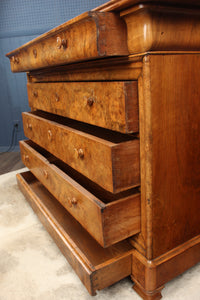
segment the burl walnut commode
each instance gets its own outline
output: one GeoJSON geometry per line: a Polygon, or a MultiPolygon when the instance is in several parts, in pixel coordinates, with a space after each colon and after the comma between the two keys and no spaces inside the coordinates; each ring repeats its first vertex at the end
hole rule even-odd
{"type": "Polygon", "coordinates": [[[32,111],[23,113],[24,133],[29,140],[20,142],[22,161],[31,170],[17,175],[19,186],[34,210],[91,295],[95,295],[96,290],[102,289],[130,275],[134,283],[134,288],[143,299],[160,299],[164,284],[200,261],[200,2],[193,0],[169,0],[163,1],[113,0],[93,10],[77,17],[46,33],[8,54],[13,72],[27,72],[27,84],[29,104],[32,111]]]}

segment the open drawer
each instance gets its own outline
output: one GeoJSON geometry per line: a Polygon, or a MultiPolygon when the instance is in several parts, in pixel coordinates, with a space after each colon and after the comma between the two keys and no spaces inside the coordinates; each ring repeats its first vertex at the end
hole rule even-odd
{"type": "Polygon", "coordinates": [[[113,194],[106,191],[71,168],[31,141],[21,141],[20,144],[22,159],[24,163],[36,177],[68,211],[99,243],[102,247],[107,247],[117,242],[135,234],[140,231],[140,194],[137,189],[132,189],[123,193],[113,194]]]}
{"type": "Polygon", "coordinates": [[[31,172],[26,172],[17,175],[18,183],[21,190],[45,227],[55,241],[58,246],[83,283],[86,287],[91,295],[95,295],[95,291],[102,289],[130,275],[131,273],[131,255],[133,251],[132,247],[126,240],[106,249],[102,248],[80,225],[59,203],[32,174],[31,172]]]}
{"type": "Polygon", "coordinates": [[[24,130],[25,136],[48,151],[79,172],[108,191],[113,193],[117,193],[140,185],[140,171],[139,140],[137,136],[133,135],[127,135],[94,126],[44,112],[40,111],[26,113],[22,113],[24,130]]]}

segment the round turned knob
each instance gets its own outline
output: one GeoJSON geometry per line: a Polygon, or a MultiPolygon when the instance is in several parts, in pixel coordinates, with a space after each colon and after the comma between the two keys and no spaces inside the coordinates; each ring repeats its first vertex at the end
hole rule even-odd
{"type": "Polygon", "coordinates": [[[56,92],[55,96],[55,100],[57,103],[60,99],[58,94],[56,92]]]}
{"type": "Polygon", "coordinates": [[[91,97],[87,99],[87,103],[89,107],[90,106],[91,107],[94,103],[94,98],[91,97]]]}
{"type": "Polygon", "coordinates": [[[29,160],[29,156],[25,154],[24,155],[24,161],[28,162],[29,160]]]}
{"type": "Polygon", "coordinates": [[[73,205],[77,205],[78,202],[76,198],[74,196],[70,201],[71,204],[73,205]]]}
{"type": "Polygon", "coordinates": [[[33,54],[35,59],[37,56],[37,50],[35,49],[33,49],[33,54]]]}
{"type": "Polygon", "coordinates": [[[19,58],[14,56],[12,56],[11,59],[14,64],[18,64],[19,62],[19,58]]]}
{"type": "Polygon", "coordinates": [[[38,93],[35,89],[33,92],[33,96],[36,97],[38,96],[38,93]]]}
{"type": "Polygon", "coordinates": [[[84,153],[83,149],[79,148],[81,149],[78,149],[74,148],[75,153],[75,157],[78,158],[79,158],[83,159],[84,157],[84,153]]]}
{"type": "Polygon", "coordinates": [[[51,142],[52,138],[52,134],[51,130],[48,130],[48,138],[51,142]]]}
{"type": "Polygon", "coordinates": [[[78,154],[79,158],[83,158],[84,157],[84,153],[83,149],[78,149],[78,154]]]}
{"type": "Polygon", "coordinates": [[[26,127],[27,125],[27,129],[28,129],[32,130],[32,126],[31,123],[27,123],[26,127]]]}
{"type": "Polygon", "coordinates": [[[43,170],[44,177],[47,179],[48,177],[48,172],[45,170],[43,170]]]}
{"type": "Polygon", "coordinates": [[[57,48],[60,49],[62,48],[65,49],[67,48],[67,41],[65,39],[61,39],[61,37],[57,37],[57,48]]]}

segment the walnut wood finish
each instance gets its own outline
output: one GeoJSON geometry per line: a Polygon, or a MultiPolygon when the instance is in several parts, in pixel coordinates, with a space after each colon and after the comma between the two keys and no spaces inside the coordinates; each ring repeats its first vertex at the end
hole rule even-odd
{"type": "Polygon", "coordinates": [[[30,172],[26,172],[17,175],[19,187],[45,227],[52,237],[66,258],[88,290],[91,295],[95,295],[96,290],[102,289],[131,274],[131,256],[133,249],[127,241],[124,241],[117,244],[106,249],[103,248],[94,240],[90,236],[75,219],[73,219],[70,215],[30,172]]]}
{"type": "Polygon", "coordinates": [[[10,60],[11,68],[13,72],[26,71],[52,66],[60,65],[77,61],[85,60],[110,56],[128,55],[126,39],[126,27],[124,22],[118,15],[111,13],[87,12],[67,22],[35,39],[15,50],[7,54],[10,60]],[[114,35],[116,39],[112,39],[114,35]]]}
{"type": "Polygon", "coordinates": [[[126,133],[138,132],[139,128],[138,123],[138,110],[137,87],[137,81],[132,81],[120,82],[66,82],[48,83],[41,83],[33,84],[29,83],[27,86],[28,92],[29,106],[32,108],[42,110],[59,115],[67,117],[105,128],[126,133]]]}
{"type": "MultiPolygon", "coordinates": [[[[115,11],[114,15],[127,25],[127,42],[130,53],[136,53],[128,56],[85,61],[91,59],[83,56],[84,61],[78,63],[67,61],[61,66],[53,67],[54,61],[49,66],[41,64],[42,68],[28,70],[28,81],[31,86],[48,85],[49,91],[57,84],[63,88],[64,84],[74,85],[81,81],[80,86],[105,85],[112,84],[113,89],[109,94],[117,94],[114,89],[114,84],[122,89],[128,81],[137,81],[139,112],[139,132],[131,134],[127,131],[117,132],[117,127],[111,127],[105,122],[105,128],[100,128],[103,117],[99,117],[98,123],[88,124],[56,115],[58,111],[50,108],[55,115],[36,110],[30,114],[24,114],[25,133],[31,139],[62,160],[55,159],[47,153],[34,148],[40,155],[34,155],[29,166],[36,175],[47,187],[48,177],[52,170],[73,187],[73,194],[78,184],[82,186],[79,193],[85,189],[88,193],[81,193],[84,198],[84,210],[89,203],[99,209],[94,218],[99,217],[100,223],[108,211],[107,228],[102,239],[101,233],[95,234],[97,240],[104,246],[120,238],[113,237],[120,228],[114,230],[114,222],[119,225],[118,218],[120,211],[126,219],[127,213],[120,204],[127,198],[130,205],[129,198],[136,186],[140,193],[140,230],[128,240],[132,246],[131,273],[135,284],[134,289],[145,299],[160,299],[162,287],[165,283],[195,264],[200,260],[200,192],[199,188],[200,176],[200,142],[199,133],[200,115],[199,104],[200,90],[199,86],[200,68],[200,40],[199,36],[200,26],[200,4],[195,1],[183,0],[150,1],[126,0],[114,0],[96,9],[103,11],[115,11]],[[38,169],[43,169],[44,180],[38,169]],[[105,207],[104,211],[100,211],[100,207],[105,207]],[[118,208],[114,211],[115,202],[118,208]],[[109,235],[109,227],[113,233],[109,235]],[[65,176],[72,178],[67,181],[65,176]]],[[[104,286],[105,278],[111,283],[110,273],[105,269],[99,273],[98,282],[104,286]]],[[[124,117],[127,106],[123,106],[123,115],[116,115],[120,124],[125,124],[124,117]]],[[[85,18],[81,17],[71,22],[76,23],[85,18]]],[[[19,65],[17,55],[12,62],[19,65]]],[[[90,286],[90,277],[87,277],[86,286],[90,286]]],[[[121,93],[120,97],[125,104],[125,96],[121,93]]],[[[45,111],[49,109],[46,103],[42,109],[45,111]]],[[[87,230],[92,234],[91,223],[87,230]]],[[[71,204],[76,205],[76,200],[72,199],[71,204]]],[[[136,119],[132,111],[130,117],[136,119]]],[[[33,105],[32,110],[40,108],[33,105]]],[[[34,153],[29,148],[30,156],[34,153]]],[[[126,268],[131,268],[128,261],[126,268]]],[[[128,236],[125,229],[124,238],[128,236]]],[[[102,95],[107,92],[103,88],[102,95]]],[[[54,187],[52,193],[58,191],[54,187]]],[[[59,195],[54,195],[61,201],[59,195]]],[[[44,219],[48,219],[43,212],[44,219]]],[[[31,42],[27,48],[32,47],[31,42]]],[[[101,229],[101,224],[96,227],[101,229]]]]}
{"type": "Polygon", "coordinates": [[[44,114],[23,113],[24,132],[27,137],[56,156],[75,169],[107,190],[115,193],[136,186],[140,185],[139,168],[139,140],[132,137],[128,137],[124,135],[115,135],[108,132],[101,134],[101,136],[97,136],[98,132],[103,133],[100,130],[91,128],[88,132],[84,132],[84,126],[82,125],[75,128],[70,127],[73,122],[64,120],[63,124],[61,124],[62,118],[54,117],[44,114]]]}
{"type": "Polygon", "coordinates": [[[27,74],[28,82],[32,83],[49,82],[77,81],[81,82],[96,81],[123,81],[132,80],[136,81],[140,75],[143,66],[142,61],[143,56],[139,55],[134,55],[126,57],[110,58],[104,60],[100,60],[83,62],[74,64],[70,64],[62,66],[47,69],[43,69],[31,71],[27,74]]]}
{"type": "Polygon", "coordinates": [[[152,156],[151,167],[152,165],[152,193],[150,199],[152,203],[152,239],[153,243],[152,250],[152,257],[154,258],[200,234],[200,218],[198,213],[200,210],[200,191],[199,187],[200,177],[200,137],[199,133],[200,129],[200,111],[199,104],[200,88],[199,84],[200,68],[200,55],[192,55],[181,55],[149,56],[149,63],[151,78],[150,93],[152,125],[150,129],[152,138],[151,142],[152,156]],[[158,115],[161,121],[157,124],[158,115]]]}
{"type": "Polygon", "coordinates": [[[54,156],[54,158],[48,153],[30,141],[26,142],[21,141],[20,145],[22,160],[24,163],[36,177],[70,213],[103,247],[107,247],[140,231],[140,196],[138,192],[134,190],[123,195],[107,195],[106,191],[103,190],[98,193],[98,189],[84,178],[80,180],[80,176],[76,176],[70,177],[72,172],[68,172],[68,174],[59,168],[61,164],[54,156]],[[87,190],[81,185],[82,181],[87,190]],[[94,189],[96,196],[92,193],[94,189]]]}
{"type": "Polygon", "coordinates": [[[141,297],[146,300],[161,299],[161,291],[164,287],[163,284],[182,273],[186,270],[194,265],[199,262],[200,258],[200,234],[194,238],[190,240],[168,252],[152,260],[147,260],[142,254],[135,250],[132,256],[132,278],[135,283],[133,287],[141,296],[141,297]]]}
{"type": "Polygon", "coordinates": [[[155,5],[139,5],[122,12],[121,15],[127,23],[127,40],[129,53],[134,53],[150,51],[173,50],[200,50],[200,37],[198,33],[200,30],[200,10],[170,7],[155,5]]]}
{"type": "Polygon", "coordinates": [[[140,4],[141,2],[144,3],[159,4],[163,5],[162,4],[166,5],[166,4],[175,6],[176,7],[199,7],[200,5],[199,1],[195,0],[150,0],[111,0],[107,2],[92,10],[95,11],[102,11],[100,12],[114,11],[118,12],[122,11],[126,8],[134,6],[140,4]]]}

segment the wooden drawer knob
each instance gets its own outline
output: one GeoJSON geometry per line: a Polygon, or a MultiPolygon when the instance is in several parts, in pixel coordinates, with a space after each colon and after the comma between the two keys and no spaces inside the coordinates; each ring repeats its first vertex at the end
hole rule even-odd
{"type": "Polygon", "coordinates": [[[43,170],[43,174],[46,180],[48,177],[48,172],[45,170],[43,170]]]}
{"type": "Polygon", "coordinates": [[[11,59],[14,64],[18,64],[19,62],[19,58],[14,56],[12,56],[11,59]]]}
{"type": "Polygon", "coordinates": [[[33,96],[36,97],[38,97],[38,93],[35,89],[33,92],[33,96]]]}
{"type": "Polygon", "coordinates": [[[33,52],[34,58],[37,58],[37,50],[35,49],[33,49],[33,52]]]}
{"type": "Polygon", "coordinates": [[[83,149],[78,149],[78,154],[79,158],[84,158],[84,153],[83,149]]]}
{"type": "Polygon", "coordinates": [[[29,161],[29,156],[25,154],[24,155],[24,161],[27,162],[29,161]]]}
{"type": "Polygon", "coordinates": [[[71,205],[75,205],[73,206],[77,205],[78,202],[76,198],[74,197],[71,199],[70,200],[71,205]]]}
{"type": "Polygon", "coordinates": [[[91,107],[94,103],[94,98],[91,97],[87,99],[87,103],[89,107],[90,106],[91,107]]]}
{"type": "Polygon", "coordinates": [[[52,134],[51,130],[48,130],[48,138],[51,142],[52,138],[52,134]]]}
{"type": "Polygon", "coordinates": [[[55,101],[58,102],[59,102],[60,99],[58,94],[56,92],[55,97],[55,101]]]}
{"type": "Polygon", "coordinates": [[[74,149],[76,158],[80,158],[83,159],[84,157],[84,153],[83,149],[79,148],[81,149],[75,149],[77,148],[74,149]]]}
{"type": "Polygon", "coordinates": [[[32,124],[31,123],[27,123],[26,127],[28,127],[26,128],[32,130],[32,124]]]}
{"type": "Polygon", "coordinates": [[[57,37],[57,48],[60,49],[62,48],[65,49],[67,48],[67,41],[65,39],[61,39],[61,37],[57,37]]]}

